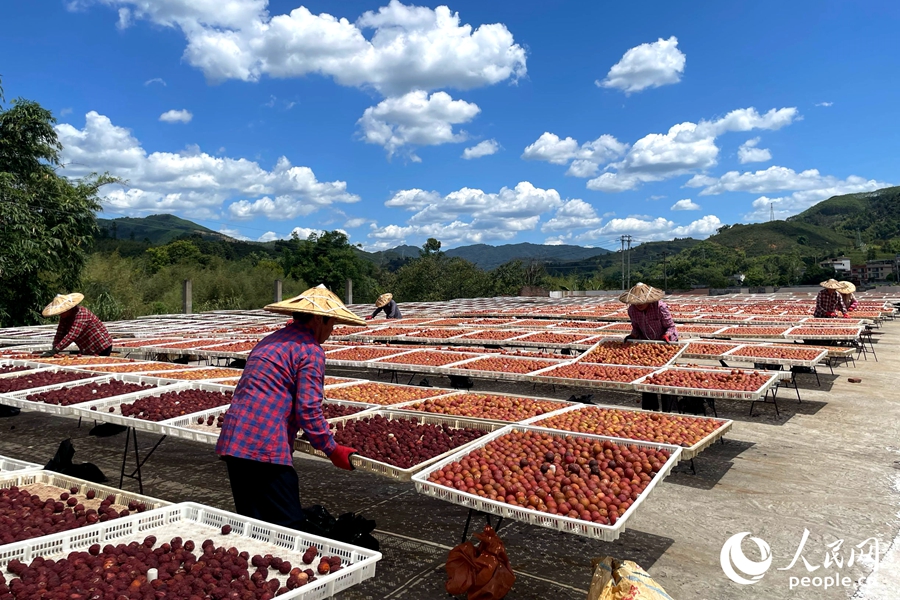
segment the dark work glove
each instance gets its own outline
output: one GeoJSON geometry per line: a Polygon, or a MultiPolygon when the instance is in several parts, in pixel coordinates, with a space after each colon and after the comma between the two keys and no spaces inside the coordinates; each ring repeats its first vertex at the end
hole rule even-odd
{"type": "Polygon", "coordinates": [[[54,350],[49,350],[44,352],[39,356],[42,358],[46,358],[54,356],[57,352],[54,350]]]}

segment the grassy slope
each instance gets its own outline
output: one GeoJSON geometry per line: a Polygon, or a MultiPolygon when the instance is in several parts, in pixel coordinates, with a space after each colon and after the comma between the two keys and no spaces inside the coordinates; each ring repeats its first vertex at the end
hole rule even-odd
{"type": "Polygon", "coordinates": [[[709,238],[710,242],[744,251],[748,257],[785,253],[797,249],[802,256],[812,256],[851,250],[854,244],[850,238],[829,228],[802,222],[784,221],[773,221],[764,223],[745,225],[735,225],[709,238]]]}
{"type": "Polygon", "coordinates": [[[167,244],[182,235],[198,233],[205,238],[216,239],[231,239],[229,237],[187,220],[168,214],[159,214],[141,218],[124,217],[115,219],[97,219],[98,227],[105,229],[112,235],[112,226],[115,222],[117,239],[131,239],[132,231],[134,240],[140,241],[146,238],[153,244],[167,244]]]}

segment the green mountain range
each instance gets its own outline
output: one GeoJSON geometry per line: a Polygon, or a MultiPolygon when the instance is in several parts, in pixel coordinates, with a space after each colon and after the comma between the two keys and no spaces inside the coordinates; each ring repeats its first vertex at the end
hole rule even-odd
{"type": "Polygon", "coordinates": [[[193,235],[198,234],[205,239],[232,240],[229,236],[219,233],[197,224],[170,214],[158,214],[140,218],[125,217],[113,219],[107,219],[97,218],[97,224],[101,233],[101,237],[140,241],[147,240],[154,245],[166,244],[184,235],[193,235]]]}
{"type": "MultiPolygon", "coordinates": [[[[900,237],[900,187],[892,187],[872,192],[836,196],[821,202],[801,213],[787,219],[762,223],[725,225],[707,241],[742,251],[748,258],[797,252],[801,257],[815,258],[848,253],[860,259],[859,243],[886,242],[900,237]]],[[[602,248],[591,248],[572,245],[547,245],[521,243],[493,246],[482,243],[445,250],[448,256],[464,258],[487,271],[512,260],[537,261],[545,263],[550,272],[564,275],[571,272],[589,273],[595,270],[609,270],[619,265],[621,255],[602,248]]],[[[149,241],[151,245],[165,244],[185,235],[198,235],[208,240],[238,241],[190,221],[166,213],[139,218],[98,219],[102,239],[149,241]]],[[[696,245],[698,240],[688,238],[645,243],[634,248],[631,256],[632,264],[658,263],[696,245]]],[[[399,246],[392,249],[372,253],[359,250],[361,256],[383,267],[394,268],[419,255],[419,247],[399,246]]],[[[240,245],[257,246],[272,250],[277,243],[240,242],[240,245]]]]}

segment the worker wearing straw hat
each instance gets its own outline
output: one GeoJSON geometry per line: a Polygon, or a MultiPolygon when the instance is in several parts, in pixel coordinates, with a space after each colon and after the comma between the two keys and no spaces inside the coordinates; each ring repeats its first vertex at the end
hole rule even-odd
{"type": "Polygon", "coordinates": [[[51,355],[63,350],[73,342],[77,345],[81,354],[107,356],[111,355],[112,345],[112,339],[107,329],[96,315],[86,308],[80,305],[84,298],[79,292],[63,295],[57,295],[52,302],[43,309],[42,316],[47,317],[59,315],[60,319],[52,345],[52,349],[44,354],[51,355]]]}
{"type": "Polygon", "coordinates": [[[391,293],[386,293],[381,295],[376,299],[374,312],[370,316],[366,317],[366,320],[372,320],[379,312],[384,311],[386,319],[398,319],[402,318],[400,311],[396,302],[394,301],[391,293]]]}
{"type": "Polygon", "coordinates": [[[339,469],[354,470],[350,458],[357,450],[336,443],[324,416],[322,406],[324,383],[325,356],[321,346],[329,337],[335,324],[365,325],[364,321],[345,307],[338,297],[321,285],[296,297],[266,306],[264,310],[293,316],[287,326],[264,338],[252,350],[234,393],[231,405],[225,416],[216,451],[226,462],[236,509],[239,514],[303,531],[306,525],[299,495],[299,479],[292,460],[294,440],[301,429],[313,448],[324,453],[339,469]]]}
{"type": "Polygon", "coordinates": [[[859,304],[854,295],[856,287],[852,282],[846,281],[839,282],[841,287],[837,289],[841,295],[844,306],[847,313],[851,312],[857,308],[859,304]]]}
{"type": "MultiPolygon", "coordinates": [[[[674,321],[665,302],[661,301],[665,294],[663,291],[640,282],[619,297],[620,301],[628,305],[627,313],[631,321],[632,331],[624,340],[653,340],[669,342],[674,342],[678,340],[677,332],[674,321]]],[[[659,410],[659,402],[655,393],[642,392],[642,408],[649,410],[659,410]]],[[[669,412],[675,408],[676,397],[672,395],[662,394],[662,410],[669,412]]]]}
{"type": "Polygon", "coordinates": [[[842,316],[846,314],[847,310],[842,297],[839,291],[843,285],[834,279],[830,279],[819,284],[823,289],[817,294],[814,316],[817,318],[833,318],[842,316]]]}

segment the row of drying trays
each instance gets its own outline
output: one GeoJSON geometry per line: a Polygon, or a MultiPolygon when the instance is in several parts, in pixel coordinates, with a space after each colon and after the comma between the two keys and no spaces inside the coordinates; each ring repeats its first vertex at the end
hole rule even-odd
{"type": "MultiPolygon", "coordinates": [[[[358,468],[401,480],[412,479],[420,492],[457,504],[546,527],[608,541],[616,539],[640,502],[636,502],[614,525],[605,525],[509,505],[435,484],[427,480],[428,474],[511,431],[535,428],[534,423],[568,411],[586,408],[582,405],[550,399],[561,408],[517,423],[416,412],[407,408],[416,401],[390,406],[330,400],[326,402],[357,406],[361,412],[335,421],[381,415],[389,419],[398,418],[416,419],[418,422],[479,429],[488,432],[485,436],[408,469],[402,469],[367,458],[354,457],[354,463],[358,468]]],[[[145,421],[124,416],[118,410],[108,414],[105,409],[160,392],[158,388],[95,401],[87,405],[59,406],[27,401],[23,397],[47,388],[39,388],[0,397],[0,402],[18,405],[27,410],[40,410],[66,416],[93,418],[163,435],[214,444],[218,434],[210,428],[196,425],[197,421],[216,416],[228,409],[227,405],[160,422],[145,421]]],[[[732,427],[732,421],[715,419],[716,429],[689,448],[637,440],[627,440],[626,444],[644,447],[663,448],[670,452],[669,461],[639,498],[645,498],[657,481],[665,477],[680,459],[693,457],[725,434],[732,427]]],[[[180,384],[134,375],[103,376],[159,385],[167,391],[192,388],[219,391],[223,386],[193,382],[180,384]]],[[[576,433],[536,427],[548,435],[571,436],[600,441],[608,440],[623,444],[623,439],[582,433],[576,433]]],[[[430,400],[462,394],[456,390],[428,389],[430,400]]],[[[325,395],[338,394],[341,388],[356,385],[361,382],[351,380],[327,386],[325,395]]],[[[307,443],[299,440],[295,449],[312,454],[317,453],[307,443]]],[[[613,407],[599,407],[626,415],[643,412],[613,407]]],[[[53,387],[74,386],[73,381],[53,387]]],[[[711,420],[704,417],[688,417],[699,420],[711,420]]],[[[83,379],[76,383],[88,383],[91,379],[83,379]]],[[[393,386],[400,389],[408,386],[393,386]]],[[[548,399],[528,398],[543,401],[548,399]]]]}
{"type": "MultiPolygon", "coordinates": [[[[849,356],[855,350],[851,347],[811,348],[801,345],[783,348],[789,350],[806,352],[805,358],[773,358],[765,353],[780,346],[769,344],[722,344],[720,351],[699,354],[690,352],[691,342],[679,342],[677,352],[664,364],[652,366],[595,363],[600,367],[610,367],[623,370],[622,375],[633,374],[632,379],[615,381],[566,377],[552,371],[585,361],[592,350],[611,340],[603,339],[587,347],[587,351],[576,357],[568,359],[543,357],[538,358],[486,352],[442,349],[436,346],[349,346],[327,345],[325,366],[376,372],[399,372],[441,375],[459,375],[486,379],[532,383],[538,382],[605,389],[644,391],[639,386],[644,378],[661,368],[673,368],[677,362],[690,359],[727,360],[742,363],[778,364],[790,367],[813,367],[828,358],[849,356]],[[484,363],[492,363],[499,366],[493,370],[488,369],[484,363]],[[754,354],[754,349],[760,349],[758,354],[754,354]]],[[[194,348],[167,348],[164,344],[145,347],[120,347],[119,351],[138,351],[149,354],[177,354],[212,358],[217,357],[246,358],[249,352],[225,352],[206,347],[194,348]]],[[[735,399],[758,400],[767,388],[735,399]]],[[[657,342],[633,342],[637,344],[657,344],[657,342]]],[[[776,377],[791,376],[784,373],[776,377]]],[[[165,372],[156,375],[165,377],[165,372]]]]}
{"type": "MultiPolygon", "coordinates": [[[[40,488],[36,493],[55,499],[48,492],[54,488],[80,497],[92,492],[98,498],[113,496],[117,505],[141,504],[147,509],[138,513],[64,531],[0,545],[0,572],[9,584],[16,576],[6,569],[13,560],[29,565],[35,558],[58,561],[69,557],[71,552],[87,552],[92,545],[143,543],[148,536],[157,536],[161,544],[177,536],[185,541],[193,540],[198,549],[202,540],[213,540],[217,546],[237,546],[238,550],[256,554],[277,556],[301,566],[304,551],[311,546],[317,546],[320,554],[309,567],[316,569],[322,556],[337,556],[341,557],[342,569],[333,573],[318,576],[316,580],[279,596],[286,599],[318,600],[329,597],[375,576],[376,564],[382,557],[380,552],[248,518],[231,512],[192,502],[174,503],[140,494],[136,494],[45,470],[39,465],[0,456],[0,490],[16,487],[27,490],[33,486],[40,488]],[[226,535],[221,532],[227,524],[232,530],[226,535]]],[[[272,575],[284,584],[288,579],[274,571],[272,575]]]]}

